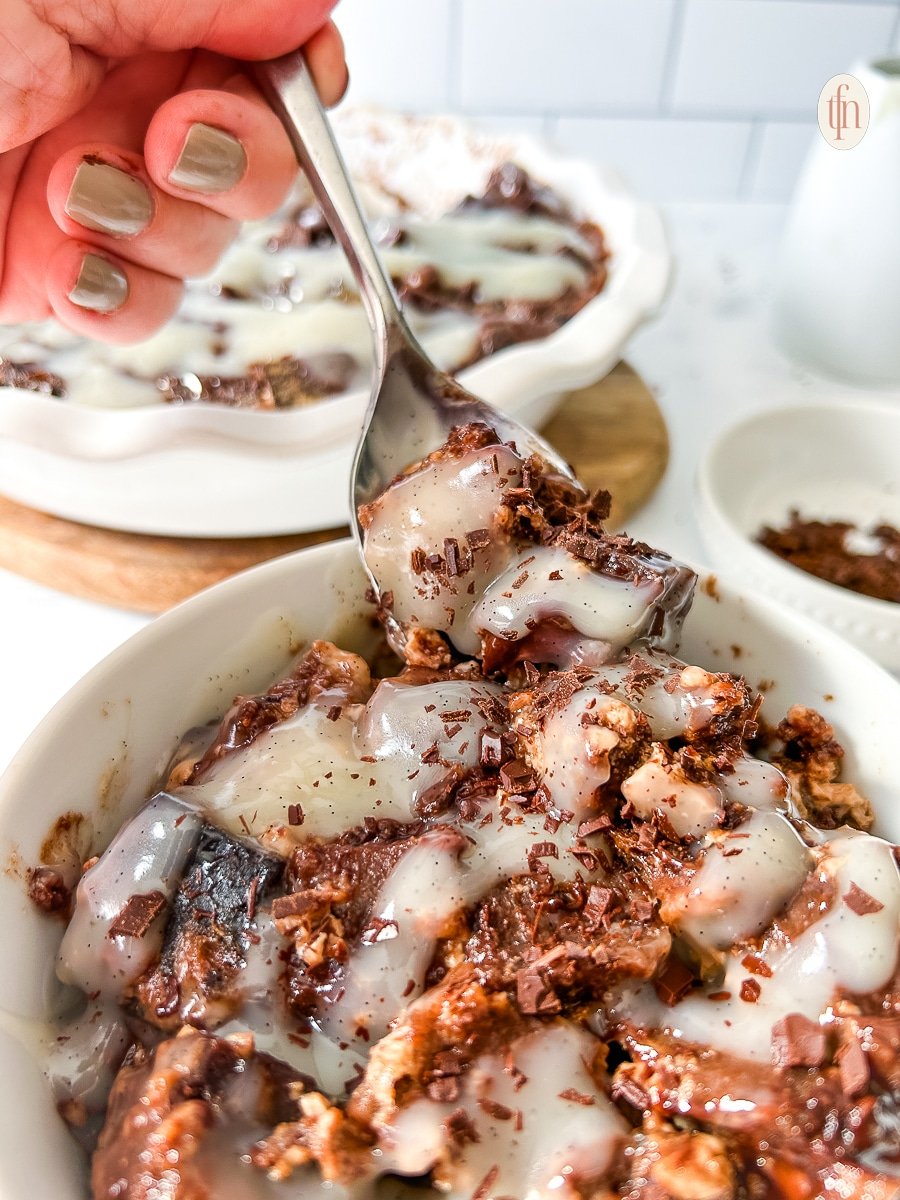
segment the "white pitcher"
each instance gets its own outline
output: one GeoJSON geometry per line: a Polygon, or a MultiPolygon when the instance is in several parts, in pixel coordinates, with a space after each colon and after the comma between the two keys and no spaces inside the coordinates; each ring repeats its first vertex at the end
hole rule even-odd
{"type": "Polygon", "coordinates": [[[785,232],[777,283],[774,312],[776,335],[788,352],[821,372],[868,385],[900,385],[900,61],[899,57],[855,66],[852,73],[864,86],[869,98],[870,123],[861,141],[850,149],[837,149],[817,133],[796,190],[785,232]]]}

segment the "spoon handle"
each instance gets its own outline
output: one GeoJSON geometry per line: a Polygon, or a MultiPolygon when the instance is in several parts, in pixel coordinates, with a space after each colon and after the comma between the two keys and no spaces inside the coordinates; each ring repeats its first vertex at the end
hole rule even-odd
{"type": "Polygon", "coordinates": [[[398,332],[407,340],[409,335],[391,280],[384,268],[372,240],[344,160],[324,111],[302,51],[298,50],[275,60],[255,64],[255,72],[261,88],[284,125],[296,154],[329,225],[348,259],[359,287],[374,332],[376,356],[380,374],[388,358],[390,345],[398,332]]]}

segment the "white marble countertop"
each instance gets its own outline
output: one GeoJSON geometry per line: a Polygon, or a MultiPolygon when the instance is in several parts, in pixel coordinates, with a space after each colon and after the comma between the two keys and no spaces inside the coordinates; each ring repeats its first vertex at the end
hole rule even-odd
{"type": "MultiPolygon", "coordinates": [[[[785,358],[774,343],[769,325],[769,286],[785,210],[779,205],[671,205],[667,211],[677,265],[671,294],[659,318],[635,337],[626,356],[658,395],[668,421],[672,445],[671,462],[665,478],[651,501],[629,524],[630,532],[688,561],[703,561],[704,553],[694,515],[694,475],[699,454],[709,439],[727,425],[753,411],[851,396],[887,395],[854,389],[807,373],[785,358]]],[[[0,570],[0,657],[3,680],[0,695],[0,772],[41,717],[88,669],[146,623],[145,617],[68,597],[0,570]]],[[[900,405],[900,390],[889,395],[900,405]]]]}

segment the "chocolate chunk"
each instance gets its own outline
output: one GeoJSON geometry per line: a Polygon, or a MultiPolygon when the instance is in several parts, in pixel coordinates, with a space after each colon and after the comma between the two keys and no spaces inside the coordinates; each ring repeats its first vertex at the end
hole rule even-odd
{"type": "Polygon", "coordinates": [[[654,981],[654,987],[659,997],[667,1006],[672,1007],[688,994],[694,983],[694,978],[689,969],[678,958],[670,957],[662,971],[654,981]]]}
{"type": "Polygon", "coordinates": [[[455,538],[445,538],[443,543],[446,566],[448,576],[455,577],[464,574],[463,564],[460,552],[459,544],[455,538]]]}
{"type": "Polygon", "coordinates": [[[870,1074],[868,1060],[855,1034],[839,1048],[836,1056],[839,1068],[842,1089],[849,1098],[861,1095],[868,1089],[870,1074]]]}
{"type": "Polygon", "coordinates": [[[167,903],[165,896],[158,889],[146,894],[131,895],[110,926],[107,934],[107,938],[126,937],[143,938],[157,916],[163,911],[167,903]]]}
{"type": "Polygon", "coordinates": [[[826,1040],[825,1033],[821,1026],[798,1013],[792,1013],[774,1023],[772,1033],[772,1048],[775,1065],[784,1068],[800,1066],[819,1066],[824,1062],[826,1053],[826,1040]]]}
{"type": "Polygon", "coordinates": [[[474,1124],[464,1108],[459,1108],[450,1114],[443,1123],[449,1141],[456,1146],[462,1146],[468,1143],[476,1143],[479,1139],[474,1124]]]}
{"type": "Polygon", "coordinates": [[[548,989],[538,971],[531,967],[519,969],[516,976],[516,1000],[520,1011],[526,1015],[536,1015],[540,1010],[541,1001],[546,995],[548,989]]]}
{"type": "Polygon", "coordinates": [[[851,882],[849,889],[842,899],[854,913],[860,916],[878,913],[883,909],[884,905],[875,898],[858,886],[855,882],[851,882]]]}
{"type": "Polygon", "coordinates": [[[30,362],[15,363],[0,357],[0,386],[35,392],[59,398],[66,397],[66,386],[62,378],[30,362]]]}
{"type": "Polygon", "coordinates": [[[528,856],[529,860],[534,859],[550,858],[557,859],[559,856],[559,849],[555,843],[546,841],[537,842],[529,849],[528,856]]]}
{"type": "Polygon", "coordinates": [[[742,981],[740,989],[740,997],[742,1001],[750,1003],[756,1003],[761,993],[761,985],[754,979],[749,978],[742,981]]]}
{"type": "Polygon", "coordinates": [[[491,544],[491,536],[490,531],[486,528],[482,528],[467,532],[464,536],[469,547],[472,551],[485,548],[491,544]]]}
{"type": "Polygon", "coordinates": [[[479,758],[482,765],[490,767],[499,767],[504,761],[504,739],[500,733],[492,730],[483,730],[479,736],[479,758]]]}
{"type": "Polygon", "coordinates": [[[415,815],[421,818],[428,818],[437,816],[447,811],[453,803],[455,791],[459,786],[465,774],[465,769],[458,764],[453,764],[441,778],[420,793],[415,800],[414,809],[415,815]]]}
{"type": "Polygon", "coordinates": [[[771,977],[773,973],[771,968],[761,957],[751,954],[747,954],[741,961],[741,965],[751,973],[759,976],[767,978],[771,977]]]}
{"type": "Polygon", "coordinates": [[[461,1075],[464,1061],[460,1049],[456,1047],[452,1047],[446,1050],[440,1050],[435,1053],[432,1060],[432,1070],[436,1076],[456,1076],[461,1075]]]}
{"type": "Polygon", "coordinates": [[[522,759],[516,759],[503,765],[500,770],[500,782],[505,791],[521,794],[532,792],[537,788],[537,779],[531,767],[522,759]]]}
{"type": "Polygon", "coordinates": [[[613,902],[614,894],[611,889],[597,885],[592,885],[589,890],[584,910],[584,916],[590,927],[596,929],[600,927],[613,902]]]}
{"type": "Polygon", "coordinates": [[[302,825],[305,819],[303,809],[299,803],[295,803],[288,806],[288,824],[293,827],[298,827],[302,825]]]}
{"type": "Polygon", "coordinates": [[[317,909],[325,909],[334,901],[345,897],[342,889],[323,887],[306,889],[283,896],[278,896],[273,899],[271,909],[273,920],[284,920],[291,917],[304,915],[317,909]]]}

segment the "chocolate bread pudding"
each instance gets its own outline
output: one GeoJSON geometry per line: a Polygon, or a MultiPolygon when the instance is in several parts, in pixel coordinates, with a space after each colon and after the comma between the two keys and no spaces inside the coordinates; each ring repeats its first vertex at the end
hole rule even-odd
{"type": "Polygon", "coordinates": [[[371,661],[325,641],[313,642],[264,694],[238,697],[219,723],[187,733],[154,793],[99,857],[33,873],[32,898],[67,925],[56,970],[78,997],[47,1070],[61,1112],[90,1157],[94,1200],[228,1200],[232,1197],[353,1196],[402,1185],[466,1200],[754,1200],[825,1197],[889,1200],[900,1187],[900,880],[896,848],[872,834],[869,804],[841,774],[842,750],[825,719],[795,706],[776,725],[763,721],[759,698],[742,678],[679,660],[676,643],[695,586],[692,572],[649,546],[603,529],[608,496],[588,494],[477,424],[407,471],[363,512],[366,559],[385,590],[373,599],[390,648],[371,661]]]}
{"type": "MultiPolygon", "coordinates": [[[[189,284],[181,311],[165,329],[136,347],[104,347],[63,331],[53,323],[21,327],[0,343],[0,386],[22,388],[93,407],[207,403],[263,410],[290,409],[368,385],[371,369],[371,337],[350,267],[305,188],[274,219],[247,224],[212,276],[189,284]]],[[[427,219],[403,208],[396,199],[364,186],[381,256],[398,289],[409,322],[431,357],[444,369],[457,370],[511,345],[550,336],[605,287],[609,253],[600,227],[579,217],[556,192],[532,179],[521,167],[509,162],[497,168],[482,191],[438,218],[427,219]]]]}

